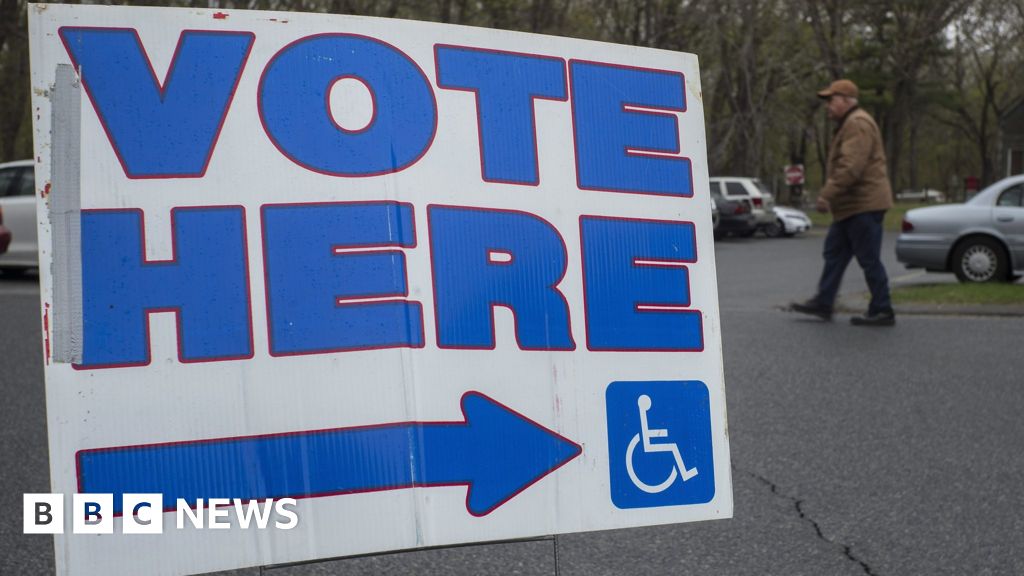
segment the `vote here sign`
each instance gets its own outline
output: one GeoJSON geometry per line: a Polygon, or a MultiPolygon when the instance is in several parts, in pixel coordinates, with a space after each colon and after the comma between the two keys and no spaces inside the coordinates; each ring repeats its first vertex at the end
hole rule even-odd
{"type": "Polygon", "coordinates": [[[91,510],[114,517],[111,534],[56,536],[56,557],[60,574],[181,574],[408,549],[730,517],[732,503],[722,357],[698,58],[692,55],[562,38],[420,22],[308,14],[182,9],[36,5],[30,12],[47,399],[53,493],[99,495],[91,510]],[[174,523],[178,514],[199,511],[213,498],[248,504],[295,499],[288,530],[246,527],[233,514],[227,528],[174,523]],[[135,494],[161,494],[165,527],[161,535],[126,535],[120,523],[139,512],[135,494]]]}

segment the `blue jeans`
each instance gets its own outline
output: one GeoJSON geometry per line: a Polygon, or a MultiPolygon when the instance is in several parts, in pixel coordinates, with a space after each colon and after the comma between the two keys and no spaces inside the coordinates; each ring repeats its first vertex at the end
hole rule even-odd
{"type": "Polygon", "coordinates": [[[880,258],[882,240],[884,211],[861,213],[831,224],[825,241],[823,254],[825,263],[819,283],[818,292],[814,299],[818,304],[831,308],[834,304],[845,271],[851,259],[855,257],[863,270],[871,293],[871,299],[867,314],[875,314],[892,311],[887,273],[880,258]]]}

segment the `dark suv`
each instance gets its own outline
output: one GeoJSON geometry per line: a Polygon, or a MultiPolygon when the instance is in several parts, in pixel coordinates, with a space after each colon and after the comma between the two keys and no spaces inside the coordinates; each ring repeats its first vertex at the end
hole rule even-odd
{"type": "Polygon", "coordinates": [[[758,227],[757,219],[753,211],[753,207],[749,199],[744,198],[736,199],[727,199],[721,193],[718,186],[711,186],[711,198],[717,207],[719,215],[719,222],[714,232],[715,238],[719,239],[727,235],[736,235],[744,237],[750,237],[757,231],[758,227]]]}

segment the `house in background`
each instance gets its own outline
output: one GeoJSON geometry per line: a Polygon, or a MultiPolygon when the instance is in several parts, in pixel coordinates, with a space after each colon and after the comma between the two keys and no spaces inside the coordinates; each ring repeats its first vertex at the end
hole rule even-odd
{"type": "Polygon", "coordinates": [[[1001,177],[1024,173],[1024,98],[1020,98],[1001,115],[999,120],[1000,136],[1000,164],[997,164],[997,171],[1002,172],[1001,177]]]}

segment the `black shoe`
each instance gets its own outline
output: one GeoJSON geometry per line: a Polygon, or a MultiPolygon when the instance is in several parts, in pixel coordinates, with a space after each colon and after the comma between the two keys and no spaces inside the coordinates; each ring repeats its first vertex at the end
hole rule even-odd
{"type": "Polygon", "coordinates": [[[823,320],[831,320],[833,312],[831,308],[822,305],[813,300],[802,303],[791,303],[789,309],[792,311],[804,314],[815,316],[823,320]]]}
{"type": "Polygon", "coordinates": [[[851,324],[857,326],[884,327],[890,327],[895,325],[895,315],[891,310],[886,312],[870,313],[860,316],[851,317],[851,324]]]}

